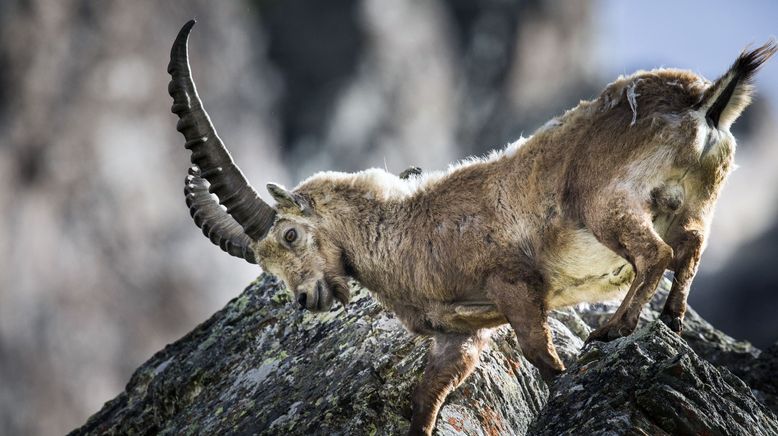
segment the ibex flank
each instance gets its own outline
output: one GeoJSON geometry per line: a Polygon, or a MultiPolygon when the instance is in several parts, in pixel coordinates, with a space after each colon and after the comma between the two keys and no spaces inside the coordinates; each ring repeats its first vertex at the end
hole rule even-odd
{"type": "Polygon", "coordinates": [[[533,134],[483,158],[466,160],[440,172],[410,171],[405,179],[375,168],[352,174],[331,172],[317,173],[291,190],[272,183],[266,188],[278,204],[270,207],[252,189],[217,135],[196,92],[189,65],[187,42],[194,20],[183,26],[171,50],[169,93],[193,163],[184,193],[193,218],[209,239],[230,254],[257,264],[283,281],[299,306],[314,311],[329,311],[335,299],[344,305],[349,301],[348,278],[359,281],[412,332],[434,337],[425,373],[412,398],[411,434],[430,434],[445,397],[473,371],[492,328],[509,322],[525,355],[547,381],[565,369],[552,344],[547,319],[549,310],[577,303],[621,299],[621,306],[605,325],[591,333],[589,340],[608,341],[632,333],[642,307],[651,297],[666,269],[674,271],[674,281],[660,318],[676,333],[682,330],[687,297],[708,234],[716,199],[733,164],[736,142],[729,129],[751,100],[753,75],[778,49],[775,41],[741,54],[722,76],[712,83],[691,72],[669,69],[638,72],[610,83],[596,99],[584,102],[549,122],[533,134]]]}

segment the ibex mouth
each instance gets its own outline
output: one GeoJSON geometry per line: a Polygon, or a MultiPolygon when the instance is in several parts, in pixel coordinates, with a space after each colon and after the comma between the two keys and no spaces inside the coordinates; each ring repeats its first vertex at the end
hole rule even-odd
{"type": "Polygon", "coordinates": [[[317,280],[313,288],[308,291],[299,290],[298,293],[297,301],[301,309],[306,309],[315,312],[320,312],[329,310],[332,305],[333,298],[327,283],[323,280],[317,280]]]}
{"type": "Polygon", "coordinates": [[[316,311],[321,311],[322,309],[323,295],[322,281],[320,280],[316,282],[316,287],[315,291],[316,297],[316,304],[315,302],[316,307],[316,311]]]}

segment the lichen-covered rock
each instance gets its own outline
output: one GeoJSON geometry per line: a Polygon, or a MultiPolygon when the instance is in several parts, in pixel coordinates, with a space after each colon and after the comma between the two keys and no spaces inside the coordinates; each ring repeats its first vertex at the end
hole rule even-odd
{"type": "MultiPolygon", "coordinates": [[[[227,306],[182,339],[160,351],[134,373],[124,392],[107,404],[72,434],[380,434],[402,434],[409,426],[411,392],[422,375],[429,340],[408,334],[391,314],[381,309],[365,290],[354,285],[351,304],[345,309],[339,307],[323,315],[295,310],[286,293],[271,276],[262,276],[227,306]]],[[[549,392],[536,370],[523,358],[512,332],[507,326],[496,330],[475,373],[449,397],[438,417],[437,434],[450,435],[525,434],[544,408],[549,392]]],[[[612,365],[602,370],[621,374],[629,371],[641,347],[625,345],[645,342],[672,343],[666,352],[674,358],[673,349],[707,374],[691,381],[702,380],[711,385],[695,385],[702,397],[711,386],[722,399],[737,400],[732,407],[756,422],[770,418],[737,378],[702,361],[676,336],[655,327],[607,346],[596,346],[579,357],[581,347],[590,330],[609,315],[616,306],[600,304],[553,312],[550,322],[560,357],[572,368],[553,389],[552,406],[564,409],[565,395],[599,398],[596,390],[586,391],[576,379],[591,376],[579,369],[607,361],[612,365]],[[591,351],[616,349],[619,355],[592,358],[591,351]]],[[[758,351],[721,334],[700,319],[694,335],[711,355],[731,353],[742,369],[756,364],[758,351]]],[[[669,394],[647,382],[641,389],[641,404],[650,406],[653,397],[669,394]]],[[[614,406],[604,399],[581,410],[580,425],[597,416],[590,408],[606,410],[614,406]]],[[[665,367],[643,367],[645,377],[665,367]]],[[[611,389],[622,389],[626,386],[615,380],[611,379],[611,389]]],[[[646,309],[646,322],[656,318],[656,313],[646,309]]],[[[605,376],[598,386],[606,390],[609,380],[605,376]]],[[[541,422],[551,419],[548,411],[542,413],[541,422]]],[[[570,403],[567,414],[577,403],[570,403]]]]}
{"type": "Polygon", "coordinates": [[[763,405],[756,400],[747,385],[725,368],[717,368],[697,355],[685,342],[660,322],[654,322],[645,326],[632,335],[606,344],[594,343],[584,349],[577,362],[554,383],[550,400],[534,424],[530,435],[586,434],[705,435],[778,435],[778,419],[763,405]]]}
{"type": "MultiPolygon", "coordinates": [[[[746,373],[760,352],[748,342],[734,339],[714,327],[693,310],[689,309],[685,317],[682,337],[699,356],[718,366],[722,366],[739,375],[746,373]]],[[[576,308],[576,312],[591,326],[597,328],[605,322],[618,307],[618,302],[605,302],[607,303],[583,304],[576,308]]],[[[669,279],[664,279],[651,302],[641,313],[641,320],[643,324],[655,321],[664,304],[671,283],[669,279]]]]}
{"type": "MultiPolygon", "coordinates": [[[[296,434],[398,434],[408,430],[411,391],[422,375],[428,340],[410,335],[391,314],[381,309],[365,290],[355,286],[350,307],[321,314],[297,311],[272,277],[263,276],[222,310],[185,337],[154,356],[134,373],[124,393],[111,401],[74,434],[215,434],[219,433],[296,434]]],[[[445,435],[466,432],[471,434],[524,433],[545,402],[548,390],[535,369],[523,357],[511,331],[505,327],[496,332],[476,374],[452,395],[440,414],[438,430],[445,435]]],[[[559,324],[556,332],[563,354],[573,358],[583,342],[559,324]]]]}

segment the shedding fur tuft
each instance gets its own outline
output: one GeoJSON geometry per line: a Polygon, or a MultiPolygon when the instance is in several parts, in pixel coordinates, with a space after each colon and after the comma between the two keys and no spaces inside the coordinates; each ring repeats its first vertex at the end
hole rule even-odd
{"type": "Polygon", "coordinates": [[[711,86],[704,94],[700,105],[705,114],[706,120],[711,127],[727,130],[751,101],[753,90],[751,82],[755,74],[764,63],[778,51],[776,40],[772,39],[760,47],[750,51],[743,51],[728,71],[711,86]]]}

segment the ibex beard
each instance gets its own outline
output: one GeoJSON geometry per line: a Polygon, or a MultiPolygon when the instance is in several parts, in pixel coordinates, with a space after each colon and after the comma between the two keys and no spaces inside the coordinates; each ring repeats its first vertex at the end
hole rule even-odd
{"type": "Polygon", "coordinates": [[[316,174],[291,191],[272,183],[266,187],[277,203],[273,208],[262,201],[236,166],[215,131],[196,92],[189,67],[187,41],[194,22],[186,23],[173,45],[169,69],[172,79],[169,89],[193,165],[184,190],[193,219],[213,243],[281,278],[302,309],[329,311],[335,299],[346,305],[349,298],[348,278],[359,281],[412,332],[434,337],[424,375],[412,398],[411,434],[431,434],[438,411],[447,395],[473,371],[492,328],[509,322],[525,355],[547,381],[565,369],[551,341],[547,315],[551,309],[583,302],[623,299],[616,313],[588,339],[607,341],[630,334],[636,327],[641,309],[652,296],[665,270],[674,271],[674,281],[660,318],[674,331],[681,333],[689,288],[698,266],[719,191],[734,162],[735,140],[728,129],[750,102],[753,74],[778,49],[774,41],[741,55],[724,75],[712,83],[690,72],[666,69],[637,73],[611,82],[595,100],[585,101],[545,125],[534,134],[484,158],[464,161],[446,171],[420,174],[414,170],[404,179],[375,168],[354,174],[328,172],[316,174]]]}

